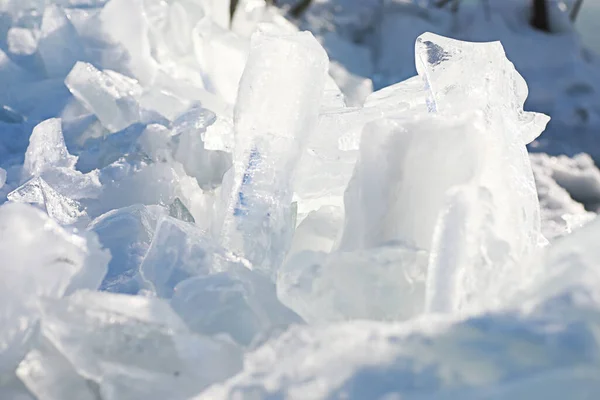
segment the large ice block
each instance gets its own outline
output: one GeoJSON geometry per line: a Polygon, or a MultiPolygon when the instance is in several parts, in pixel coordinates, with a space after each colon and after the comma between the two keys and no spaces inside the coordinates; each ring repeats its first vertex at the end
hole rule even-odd
{"type": "Polygon", "coordinates": [[[140,267],[150,246],[159,219],[166,215],[167,211],[161,207],[157,206],[132,205],[128,207],[111,211],[95,219],[87,229],[96,233],[103,246],[111,251],[112,257],[107,274],[102,284],[101,289],[113,292],[136,294],[144,286],[140,277],[140,267]]]}
{"type": "Polygon", "coordinates": [[[41,177],[37,177],[28,181],[8,194],[7,197],[9,201],[19,203],[25,203],[38,206],[41,209],[47,212],[50,217],[61,225],[74,225],[83,228],[89,223],[89,218],[83,206],[77,201],[62,195],[55,190],[41,177]]]}
{"type": "Polygon", "coordinates": [[[40,298],[57,298],[77,288],[97,289],[98,279],[94,287],[94,279],[105,274],[110,255],[101,249],[93,235],[80,236],[65,230],[43,213],[28,205],[9,203],[0,207],[0,251],[2,255],[0,262],[0,271],[3,278],[0,283],[0,324],[2,328],[0,332],[1,353],[0,362],[0,374],[13,371],[31,343],[39,314],[38,303],[40,298]]]}
{"type": "Polygon", "coordinates": [[[104,399],[142,398],[156,400],[167,398],[178,400],[183,400],[199,392],[209,384],[226,378],[241,368],[241,352],[234,344],[191,333],[183,322],[165,301],[159,299],[102,292],[80,291],[64,299],[45,301],[42,305],[43,320],[40,333],[69,361],[79,375],[96,383],[104,399]]]}
{"type": "Polygon", "coordinates": [[[290,182],[309,137],[316,126],[327,72],[328,60],[325,52],[311,34],[305,32],[291,35],[273,35],[259,32],[252,36],[249,58],[241,80],[235,112],[235,138],[234,163],[231,190],[225,202],[224,221],[220,236],[224,245],[248,258],[255,268],[269,274],[273,273],[281,262],[285,253],[290,232],[291,204],[293,189],[290,182]]]}
{"type": "Polygon", "coordinates": [[[61,119],[54,118],[42,122],[34,128],[29,140],[29,145],[25,154],[25,159],[23,167],[24,177],[40,176],[44,172],[50,168],[57,167],[72,168],[77,161],[77,157],[70,155],[66,147],[62,130],[61,119]]]}
{"type": "Polygon", "coordinates": [[[100,71],[90,64],[82,62],[77,62],[66,78],[65,84],[73,94],[90,112],[94,113],[104,126],[112,133],[119,131],[140,120],[138,100],[143,91],[137,81],[110,70],[100,71]]]}
{"type": "Polygon", "coordinates": [[[151,292],[161,297],[171,297],[175,286],[181,281],[190,277],[209,274],[229,270],[234,267],[251,268],[248,261],[228,251],[217,244],[212,239],[206,232],[192,224],[169,217],[164,217],[156,228],[156,233],[140,267],[142,277],[151,292]]]}
{"type": "Polygon", "coordinates": [[[44,64],[47,73],[49,77],[65,77],[73,67],[77,61],[84,61],[87,59],[83,44],[74,26],[73,26],[62,8],[56,5],[49,5],[44,11],[41,27],[40,37],[38,43],[38,50],[44,64]]]}
{"type": "Polygon", "coordinates": [[[298,253],[291,257],[279,271],[277,283],[278,296],[284,304],[293,310],[311,324],[352,319],[397,320],[405,320],[423,313],[425,298],[425,284],[427,269],[427,252],[398,244],[391,244],[387,246],[352,252],[335,252],[331,254],[317,251],[306,251],[298,253]]]}

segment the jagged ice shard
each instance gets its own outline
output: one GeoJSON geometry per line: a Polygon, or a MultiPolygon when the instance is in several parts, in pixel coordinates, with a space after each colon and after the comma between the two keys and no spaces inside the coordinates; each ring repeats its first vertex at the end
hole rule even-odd
{"type": "Polygon", "coordinates": [[[241,79],[235,111],[235,143],[231,190],[226,201],[220,237],[225,246],[245,256],[256,268],[272,275],[286,253],[286,238],[293,232],[291,209],[293,189],[290,182],[311,133],[316,126],[321,98],[324,88],[328,61],[326,53],[309,32],[286,35],[274,35],[258,31],[253,35],[247,64],[241,79]]]}

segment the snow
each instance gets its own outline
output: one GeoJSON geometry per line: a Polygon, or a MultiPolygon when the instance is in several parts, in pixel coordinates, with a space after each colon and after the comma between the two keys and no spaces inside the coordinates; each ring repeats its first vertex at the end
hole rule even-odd
{"type": "Polygon", "coordinates": [[[550,33],[537,32],[527,24],[529,9],[521,1],[462,2],[458,12],[413,0],[318,0],[296,18],[288,12],[296,0],[281,1],[278,9],[262,0],[241,0],[231,22],[227,0],[0,0],[0,399],[29,400],[103,400],[416,399],[592,398],[600,389],[600,282],[597,211],[600,204],[600,145],[600,59],[585,46],[567,16],[571,2],[550,1],[550,33]]]}

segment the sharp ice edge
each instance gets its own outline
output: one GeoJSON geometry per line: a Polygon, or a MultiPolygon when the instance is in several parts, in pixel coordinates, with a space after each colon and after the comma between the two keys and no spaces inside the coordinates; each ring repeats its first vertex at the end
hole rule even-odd
{"type": "Polygon", "coordinates": [[[0,59],[0,125],[0,195],[8,201],[0,207],[0,398],[53,400],[76,399],[305,399],[582,398],[600,391],[599,305],[596,236],[600,226],[588,210],[600,202],[600,173],[588,156],[565,157],[529,156],[525,147],[544,130],[549,117],[522,110],[529,90],[499,43],[465,43],[429,33],[418,36],[414,50],[418,75],[372,93],[373,57],[370,50],[343,36],[367,29],[376,17],[372,1],[346,1],[360,18],[330,10],[336,24],[344,24],[347,33],[325,32],[315,37],[298,29],[261,0],[241,0],[229,31],[226,2],[218,0],[65,0],[47,1],[6,2],[0,10],[11,17],[0,59]]]}

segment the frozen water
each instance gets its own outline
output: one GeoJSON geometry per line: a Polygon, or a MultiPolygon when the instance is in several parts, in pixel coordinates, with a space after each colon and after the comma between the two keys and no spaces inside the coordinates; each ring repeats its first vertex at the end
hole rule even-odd
{"type": "Polygon", "coordinates": [[[233,344],[190,333],[183,322],[163,300],[145,297],[97,292],[81,291],[61,300],[45,301],[42,306],[43,319],[41,333],[68,361],[79,375],[96,383],[103,399],[134,398],[160,399],[168,392],[168,397],[174,399],[185,399],[217,380],[225,379],[241,367],[241,353],[233,344]]]}
{"type": "Polygon", "coordinates": [[[190,277],[229,270],[235,266],[250,268],[248,261],[228,251],[212,241],[205,231],[189,223],[169,217],[162,219],[156,229],[156,233],[140,267],[143,280],[148,285],[151,292],[161,297],[172,297],[174,287],[181,281],[190,277]]]}
{"type": "Polygon", "coordinates": [[[138,100],[142,90],[137,81],[110,70],[100,71],[90,64],[82,62],[77,62],[66,78],[65,83],[74,96],[91,112],[95,114],[102,124],[111,132],[117,132],[138,121],[140,117],[138,100]]]}
{"type": "Polygon", "coordinates": [[[61,120],[54,118],[45,121],[36,126],[30,136],[29,145],[25,154],[25,159],[23,169],[24,177],[39,176],[50,168],[57,167],[72,168],[77,161],[76,157],[70,155],[66,147],[62,131],[61,120]]]}
{"type": "Polygon", "coordinates": [[[427,253],[401,245],[395,244],[366,250],[351,252],[337,252],[330,254],[314,251],[300,252],[289,259],[279,272],[277,283],[278,294],[283,303],[295,311],[310,324],[354,319],[404,320],[422,313],[424,308],[425,294],[425,282],[427,266],[427,253]]]}
{"type": "Polygon", "coordinates": [[[307,145],[310,133],[316,127],[320,102],[324,87],[327,68],[327,56],[311,34],[305,33],[290,35],[274,35],[259,32],[252,36],[250,54],[241,81],[235,113],[235,142],[232,192],[228,194],[225,206],[224,225],[219,235],[225,246],[243,255],[251,261],[256,269],[272,274],[282,260],[286,250],[285,241],[291,230],[285,223],[289,216],[293,190],[290,186],[290,180],[307,145]]]}
{"type": "Polygon", "coordinates": [[[34,31],[30,29],[17,27],[12,27],[7,33],[7,44],[9,52],[12,54],[23,56],[29,56],[34,54],[38,49],[38,40],[34,31]]]}
{"type": "Polygon", "coordinates": [[[278,299],[274,284],[267,278],[246,268],[233,268],[229,271],[208,275],[201,275],[181,281],[175,288],[171,303],[173,307],[192,329],[196,332],[208,335],[227,334],[237,342],[243,345],[248,345],[267,332],[276,329],[285,329],[288,325],[301,323],[302,319],[289,309],[282,305],[278,299]]]}
{"type": "Polygon", "coordinates": [[[150,246],[158,221],[167,212],[163,208],[156,206],[133,205],[128,207],[111,211],[95,219],[90,225],[88,230],[95,233],[104,247],[110,250],[112,257],[107,274],[100,289],[115,292],[136,294],[143,286],[139,273],[142,262],[150,246]]]}
{"type": "Polygon", "coordinates": [[[61,225],[73,225],[81,227],[85,227],[89,221],[89,217],[81,204],[77,201],[64,196],[59,193],[50,186],[45,180],[40,177],[36,177],[28,181],[7,195],[8,200],[13,202],[24,203],[35,205],[45,211],[53,219],[61,225]]]}
{"type": "Polygon", "coordinates": [[[38,43],[38,50],[43,62],[48,76],[60,78],[67,76],[77,61],[85,61],[86,57],[83,45],[76,30],[61,7],[54,5],[49,5],[44,11],[41,27],[40,37],[38,43]]]}
{"type": "Polygon", "coordinates": [[[0,242],[2,257],[0,268],[2,274],[0,310],[2,329],[0,333],[1,352],[0,373],[14,370],[33,339],[37,320],[39,316],[38,301],[42,298],[57,298],[77,288],[97,289],[99,283],[98,276],[103,276],[110,256],[105,251],[101,251],[96,238],[92,235],[81,236],[68,232],[41,212],[30,206],[22,204],[7,204],[0,207],[0,242]]]}

